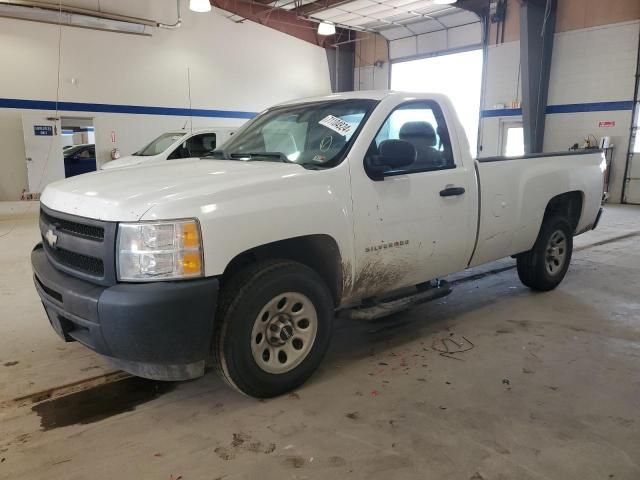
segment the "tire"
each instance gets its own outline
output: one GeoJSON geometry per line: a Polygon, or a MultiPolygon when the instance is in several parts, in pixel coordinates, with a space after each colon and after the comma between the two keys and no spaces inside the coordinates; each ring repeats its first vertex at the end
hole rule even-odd
{"type": "Polygon", "coordinates": [[[297,262],[282,260],[259,262],[234,275],[221,293],[214,334],[214,359],[219,374],[230,386],[249,396],[260,398],[274,397],[290,391],[304,383],[314,372],[323,358],[330,342],[334,312],[333,298],[326,285],[314,270],[297,262]]]}
{"type": "Polygon", "coordinates": [[[526,286],[535,290],[548,291],[555,289],[561,282],[565,276],[571,261],[573,246],[573,230],[565,217],[555,216],[544,219],[536,242],[531,250],[517,257],[517,269],[520,280],[526,286]]]}

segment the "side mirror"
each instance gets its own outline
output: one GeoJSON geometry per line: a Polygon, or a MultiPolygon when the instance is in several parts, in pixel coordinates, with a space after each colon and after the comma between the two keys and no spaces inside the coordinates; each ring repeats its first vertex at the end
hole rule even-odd
{"type": "Polygon", "coordinates": [[[416,161],[417,156],[417,152],[414,146],[409,142],[402,140],[384,140],[379,147],[379,154],[367,157],[366,163],[367,171],[373,180],[383,180],[386,173],[395,170],[411,165],[416,161]]]}

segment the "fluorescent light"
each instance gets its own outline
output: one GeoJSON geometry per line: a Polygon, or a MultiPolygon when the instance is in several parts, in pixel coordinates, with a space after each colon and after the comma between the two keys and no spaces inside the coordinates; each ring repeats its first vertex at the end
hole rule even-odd
{"type": "Polygon", "coordinates": [[[433,3],[436,4],[445,5],[452,4],[456,3],[457,0],[433,0],[433,3]]]}
{"type": "Polygon", "coordinates": [[[334,35],[336,32],[335,27],[336,26],[332,24],[327,22],[320,22],[318,26],[318,34],[326,36],[330,35],[334,35]]]}
{"type": "Polygon", "coordinates": [[[144,35],[150,35],[152,25],[150,21],[132,19],[129,21],[126,17],[114,18],[108,18],[79,13],[72,11],[64,11],[60,12],[55,4],[53,4],[53,9],[10,4],[0,2],[0,17],[5,17],[23,20],[65,25],[69,26],[96,29],[122,33],[126,33],[144,35]]]}
{"type": "Polygon", "coordinates": [[[190,10],[196,12],[201,13],[205,13],[211,11],[211,5],[209,0],[190,0],[189,5],[190,10]]]}

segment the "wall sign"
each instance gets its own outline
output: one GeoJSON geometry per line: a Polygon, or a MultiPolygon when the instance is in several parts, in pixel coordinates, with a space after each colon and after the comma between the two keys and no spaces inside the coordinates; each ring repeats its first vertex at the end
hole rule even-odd
{"type": "Polygon", "coordinates": [[[599,121],[598,123],[598,127],[601,128],[612,128],[616,126],[616,122],[614,121],[608,120],[610,121],[599,121]]]}
{"type": "Polygon", "coordinates": [[[35,136],[53,136],[53,126],[47,125],[34,125],[34,132],[35,136]]]}

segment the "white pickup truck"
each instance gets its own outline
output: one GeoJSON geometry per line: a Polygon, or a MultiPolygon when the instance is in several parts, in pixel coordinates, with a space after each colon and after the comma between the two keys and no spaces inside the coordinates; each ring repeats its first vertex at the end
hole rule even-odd
{"type": "Polygon", "coordinates": [[[67,341],[76,340],[110,359],[117,366],[138,376],[168,380],[190,379],[203,374],[206,365],[213,364],[228,383],[248,395],[264,398],[280,394],[301,385],[318,366],[328,346],[336,310],[348,310],[355,318],[372,318],[447,294],[450,286],[436,278],[507,256],[516,256],[518,274],[525,285],[538,290],[551,290],[561,282],[570,264],[573,236],[595,228],[601,212],[603,153],[530,155],[521,157],[473,159],[462,126],[446,96],[392,92],[360,92],[333,95],[278,105],[255,117],[209,158],[172,164],[98,172],[50,184],[42,194],[40,225],[42,240],[31,253],[35,285],[54,330],[67,341]]]}

